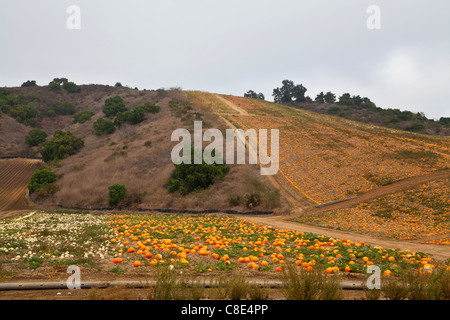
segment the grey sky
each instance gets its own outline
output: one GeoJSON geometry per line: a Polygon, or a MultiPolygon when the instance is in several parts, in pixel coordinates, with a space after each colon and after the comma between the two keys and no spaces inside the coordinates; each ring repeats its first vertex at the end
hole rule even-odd
{"type": "Polygon", "coordinates": [[[273,88],[280,86],[282,80],[289,79],[308,88],[307,94],[313,98],[321,91],[331,91],[339,95],[346,92],[371,98],[380,107],[424,112],[428,117],[437,118],[450,115],[450,1],[446,0],[417,1],[413,0],[312,0],[308,1],[288,0],[157,0],[109,1],[79,0],[0,0],[0,86],[18,86],[27,80],[35,80],[41,85],[45,85],[55,77],[66,77],[79,84],[97,83],[113,85],[117,82],[134,87],[151,89],[179,86],[187,90],[194,89],[242,96],[249,89],[265,93],[266,99],[271,100],[273,88]],[[81,30],[69,30],[65,24],[69,16],[65,11],[69,5],[77,5],[81,10],[81,30]],[[381,30],[369,30],[365,24],[369,16],[366,11],[369,5],[378,5],[381,10],[381,30]]]}

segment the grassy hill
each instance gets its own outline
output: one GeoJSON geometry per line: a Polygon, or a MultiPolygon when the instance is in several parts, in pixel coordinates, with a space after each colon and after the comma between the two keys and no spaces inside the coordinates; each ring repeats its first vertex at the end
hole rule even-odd
{"type": "Polygon", "coordinates": [[[83,139],[84,144],[80,151],[66,158],[45,163],[59,178],[56,183],[57,191],[51,197],[37,197],[32,195],[32,199],[42,207],[49,208],[69,207],[96,208],[108,206],[108,186],[116,183],[125,185],[132,199],[131,207],[203,210],[218,209],[231,209],[246,211],[250,209],[242,200],[246,194],[260,193],[262,200],[259,205],[251,210],[286,210],[286,205],[279,197],[266,180],[261,177],[257,165],[234,165],[224,179],[205,190],[182,196],[178,193],[168,194],[167,185],[174,168],[171,158],[171,150],[178,142],[171,142],[171,134],[175,129],[185,128],[193,132],[193,120],[202,120],[204,129],[211,127],[224,129],[226,125],[206,108],[199,109],[192,107],[185,93],[178,89],[141,91],[124,87],[116,87],[100,85],[80,85],[80,92],[70,94],[64,90],[57,92],[50,91],[48,86],[40,86],[4,88],[7,92],[7,103],[12,101],[9,112],[4,111],[0,118],[0,156],[40,156],[39,151],[43,146],[30,147],[25,143],[25,139],[31,129],[39,128],[48,134],[46,141],[50,141],[57,130],[69,131],[78,138],[83,139]],[[145,120],[137,124],[124,123],[116,127],[113,133],[99,136],[95,134],[94,123],[101,118],[106,118],[103,109],[106,100],[120,95],[128,111],[147,102],[159,106],[159,112],[147,114],[145,120]],[[11,111],[22,103],[33,105],[37,112],[36,120],[33,124],[20,123],[13,115],[11,111]],[[68,103],[73,107],[69,115],[51,114],[56,102],[68,103]],[[75,114],[84,110],[92,111],[92,118],[83,123],[74,123],[75,114]]]}

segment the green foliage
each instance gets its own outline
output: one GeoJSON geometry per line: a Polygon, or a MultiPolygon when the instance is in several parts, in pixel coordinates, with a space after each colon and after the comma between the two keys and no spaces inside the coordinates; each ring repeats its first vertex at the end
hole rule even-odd
{"type": "Polygon", "coordinates": [[[28,87],[37,86],[36,81],[34,80],[28,80],[22,84],[21,87],[28,87]]]}
{"type": "Polygon", "coordinates": [[[126,186],[122,184],[114,184],[108,187],[109,194],[108,198],[108,202],[110,206],[114,206],[118,204],[121,201],[125,199],[128,193],[126,186]]]}
{"type": "Polygon", "coordinates": [[[306,100],[305,94],[307,90],[302,84],[296,86],[293,81],[287,80],[282,80],[282,87],[273,89],[274,102],[279,103],[289,103],[293,101],[300,102],[305,102],[306,100]]]}
{"type": "Polygon", "coordinates": [[[14,118],[19,122],[26,125],[31,126],[35,125],[37,122],[38,111],[36,109],[32,104],[21,104],[14,106],[15,107],[10,110],[10,115],[14,118]]]}
{"type": "Polygon", "coordinates": [[[325,103],[325,99],[324,96],[325,96],[323,92],[321,92],[316,96],[315,101],[321,103],[325,103]]]}
{"type": "Polygon", "coordinates": [[[47,133],[44,131],[38,128],[30,130],[28,135],[25,139],[26,142],[30,147],[37,146],[45,142],[47,137],[47,133]]]}
{"type": "Polygon", "coordinates": [[[115,125],[120,127],[124,122],[127,122],[132,125],[135,125],[147,119],[144,110],[141,108],[136,108],[132,110],[126,110],[128,111],[118,113],[114,121],[115,125]]]}
{"type": "Polygon", "coordinates": [[[324,96],[324,99],[326,103],[335,103],[336,99],[336,95],[331,92],[327,92],[324,96]]]}
{"type": "Polygon", "coordinates": [[[73,82],[72,82],[66,81],[68,82],[64,82],[62,86],[66,91],[66,92],[71,93],[77,93],[81,92],[81,87],[77,85],[73,82]]]}
{"type": "Polygon", "coordinates": [[[116,117],[114,121],[114,124],[119,127],[126,122],[132,125],[138,124],[146,120],[146,113],[157,113],[160,111],[160,107],[148,102],[143,105],[137,105],[134,109],[130,110],[128,109],[125,111],[117,113],[116,117]]]}
{"type": "Polygon", "coordinates": [[[50,170],[46,168],[42,169],[40,169],[35,171],[32,176],[30,182],[28,186],[30,193],[33,193],[43,186],[54,183],[56,180],[56,175],[50,170]]]}
{"type": "Polygon", "coordinates": [[[425,127],[423,124],[419,123],[416,123],[406,127],[404,130],[412,132],[420,132],[424,131],[425,127]]]}
{"type": "Polygon", "coordinates": [[[143,105],[138,105],[140,106],[135,107],[135,109],[141,109],[146,113],[150,113],[155,114],[159,112],[161,108],[153,103],[148,102],[143,105]]]}
{"type": "Polygon", "coordinates": [[[50,107],[46,110],[45,115],[49,117],[53,117],[57,115],[62,115],[60,116],[68,115],[72,115],[75,113],[75,109],[73,105],[73,103],[69,102],[53,102],[50,107]]]}
{"type": "Polygon", "coordinates": [[[450,117],[442,117],[439,119],[439,123],[443,125],[443,126],[450,127],[450,117]]]}
{"type": "Polygon", "coordinates": [[[95,135],[99,136],[111,134],[115,131],[115,126],[113,122],[107,119],[101,118],[98,119],[98,120],[94,122],[93,127],[94,125],[95,135]]]}
{"type": "Polygon", "coordinates": [[[363,108],[376,108],[376,105],[370,99],[366,97],[357,96],[353,95],[352,97],[349,93],[344,93],[343,95],[339,97],[338,105],[355,106],[357,106],[363,108]]]}
{"type": "Polygon", "coordinates": [[[255,91],[251,90],[247,91],[244,95],[244,97],[249,98],[264,100],[265,100],[265,97],[263,93],[256,93],[255,91]]]}
{"type": "Polygon", "coordinates": [[[78,152],[84,145],[84,141],[80,138],[77,137],[68,131],[56,130],[54,136],[51,140],[44,143],[42,148],[40,152],[45,162],[56,160],[63,159],[78,152]]]}
{"type": "Polygon", "coordinates": [[[104,103],[103,111],[106,117],[111,117],[111,118],[115,116],[120,112],[124,112],[128,110],[125,105],[124,101],[123,100],[120,96],[114,96],[116,97],[109,98],[105,100],[105,105],[104,103]]]}
{"type": "Polygon", "coordinates": [[[56,83],[55,81],[51,81],[48,85],[48,89],[49,91],[57,93],[61,92],[61,88],[60,84],[56,83]]]}
{"type": "Polygon", "coordinates": [[[186,164],[182,163],[178,165],[175,165],[175,169],[168,183],[168,192],[173,193],[179,190],[182,194],[186,194],[208,188],[211,185],[215,182],[217,178],[223,179],[228,172],[230,168],[222,164],[206,164],[203,158],[202,160],[202,164],[194,164],[194,151],[192,148],[191,157],[191,164],[186,164]]]}
{"type": "Polygon", "coordinates": [[[87,122],[85,121],[90,121],[92,117],[95,113],[93,111],[87,110],[83,110],[85,111],[81,111],[75,114],[74,117],[73,123],[79,123],[81,124],[87,122]]]}

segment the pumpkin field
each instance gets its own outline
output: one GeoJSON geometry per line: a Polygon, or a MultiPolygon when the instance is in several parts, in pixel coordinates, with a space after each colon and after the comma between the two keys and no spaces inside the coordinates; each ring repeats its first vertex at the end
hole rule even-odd
{"type": "MultiPolygon", "coordinates": [[[[450,141],[446,138],[409,133],[367,125],[260,100],[192,91],[186,94],[195,109],[214,113],[232,128],[253,129],[279,129],[280,147],[278,175],[272,177],[281,190],[281,197],[290,196],[296,203],[290,203],[291,214],[270,216],[286,224],[289,228],[274,227],[267,223],[257,223],[245,215],[207,214],[161,214],[153,212],[115,211],[36,210],[26,215],[7,216],[0,221],[0,281],[5,283],[15,281],[67,280],[67,268],[74,265],[80,268],[83,279],[129,279],[145,281],[161,277],[161,269],[178,278],[187,277],[198,280],[242,277],[240,282],[278,280],[285,284],[293,281],[292,274],[309,275],[327,280],[331,287],[334,280],[364,283],[372,266],[379,268],[383,279],[415,279],[442,283],[438,299],[449,297],[443,288],[449,284],[450,258],[445,252],[438,259],[425,249],[435,247],[446,248],[450,243],[449,203],[450,196],[448,168],[450,163],[450,141]],[[390,246],[382,246],[362,240],[368,234],[377,239],[388,239],[390,246]],[[401,242],[420,244],[424,250],[399,249],[396,244],[401,242]],[[377,190],[390,191],[359,202],[358,197],[377,190]],[[300,226],[322,227],[323,233],[296,230],[300,226]],[[414,183],[414,178],[436,173],[440,174],[421,183],[414,183]],[[345,232],[346,236],[331,236],[335,230],[345,232]],[[327,205],[338,202],[343,204],[337,209],[327,205]],[[348,206],[345,201],[357,198],[348,206]],[[395,187],[401,181],[409,182],[395,187]]],[[[269,299],[247,287],[241,298],[269,299]]],[[[313,297],[343,298],[341,294],[330,289],[313,297]]],[[[292,293],[281,290],[274,299],[296,299],[292,293]]],[[[153,291],[152,299],[177,299],[181,296],[162,296],[153,291]]],[[[369,299],[370,292],[365,291],[356,298],[369,299]]],[[[91,298],[98,298],[102,295],[93,289],[91,298]]],[[[389,299],[391,293],[388,287],[383,295],[389,299]]],[[[234,299],[230,295],[219,299],[234,299]]],[[[215,296],[201,296],[209,300],[215,296]]]]}

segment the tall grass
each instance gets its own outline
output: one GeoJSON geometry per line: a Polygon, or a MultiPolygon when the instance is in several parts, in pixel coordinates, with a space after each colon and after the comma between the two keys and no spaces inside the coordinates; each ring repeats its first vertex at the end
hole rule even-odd
{"type": "Polygon", "coordinates": [[[298,269],[291,265],[288,265],[283,271],[282,279],[283,283],[281,290],[286,299],[291,300],[335,300],[340,299],[344,296],[340,282],[340,279],[338,275],[333,275],[330,277],[326,276],[322,271],[314,271],[308,272],[305,268],[298,269]]]}

